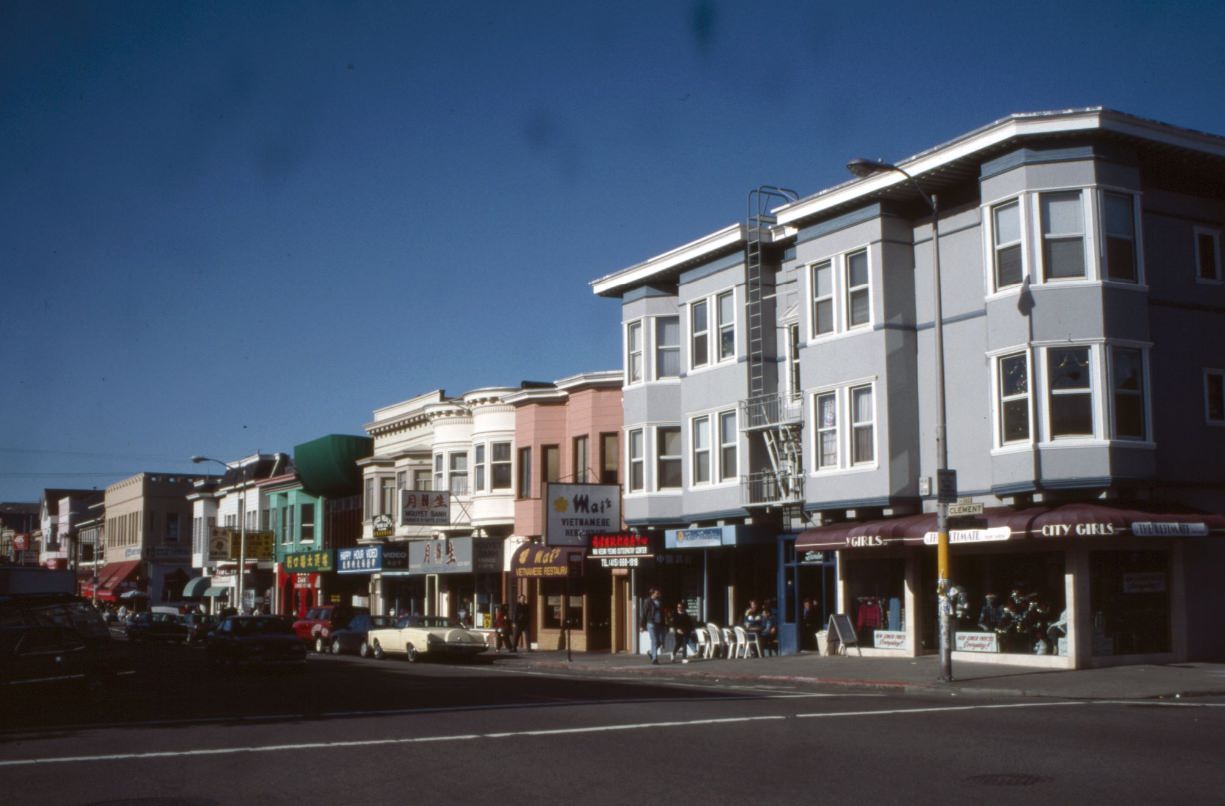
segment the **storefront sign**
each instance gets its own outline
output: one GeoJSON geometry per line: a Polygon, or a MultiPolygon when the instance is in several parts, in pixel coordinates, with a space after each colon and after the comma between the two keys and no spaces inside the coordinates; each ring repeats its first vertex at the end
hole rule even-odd
{"type": "MultiPolygon", "coordinates": [[[[949,532],[949,544],[958,544],[1005,541],[1011,539],[1011,528],[1006,526],[983,529],[954,529],[949,532]]],[[[922,541],[926,545],[933,546],[938,544],[938,532],[926,532],[922,541]]]]}
{"type": "Polygon", "coordinates": [[[393,519],[387,515],[378,515],[373,518],[372,522],[373,536],[377,538],[382,537],[388,537],[394,534],[395,527],[393,519]]]}
{"type": "Polygon", "coordinates": [[[798,556],[798,561],[802,564],[808,565],[817,564],[824,564],[826,560],[826,552],[809,550],[801,552],[798,556]]]}
{"type": "Polygon", "coordinates": [[[582,576],[582,551],[556,547],[528,545],[516,550],[512,560],[512,575],[517,578],[564,578],[568,576],[582,576]]]}
{"type": "Polygon", "coordinates": [[[292,572],[329,572],[334,570],[333,555],[330,549],[309,552],[300,552],[286,555],[283,564],[284,570],[292,572]]]}
{"type": "Polygon", "coordinates": [[[473,552],[472,547],[473,537],[430,540],[415,540],[408,543],[409,553],[409,571],[415,574],[473,573],[473,552]]]}
{"type": "Polygon", "coordinates": [[[299,573],[295,575],[295,587],[299,589],[307,588],[311,587],[311,574],[307,573],[299,573]]]}
{"type": "Polygon", "coordinates": [[[407,571],[409,567],[409,552],[407,542],[395,542],[382,544],[382,568],[383,572],[392,571],[407,571]]]}
{"type": "Polygon", "coordinates": [[[425,491],[401,490],[401,523],[405,525],[446,525],[450,523],[450,493],[446,491],[425,491]]]}
{"type": "Polygon", "coordinates": [[[728,527],[711,527],[683,530],[665,530],[665,540],[667,548],[701,548],[716,547],[724,545],[724,532],[728,527]]]}
{"type": "Polygon", "coordinates": [[[383,550],[383,545],[368,545],[336,549],[336,569],[338,574],[368,574],[382,570],[383,550]]]}
{"type": "Polygon", "coordinates": [[[189,550],[185,547],[156,546],[152,548],[152,555],[154,559],[172,561],[186,561],[189,555],[189,550]]]}
{"type": "Polygon", "coordinates": [[[143,558],[143,547],[139,546],[134,546],[125,548],[122,555],[123,561],[138,560],[143,558]]]}
{"type": "Polygon", "coordinates": [[[1112,523],[1085,522],[1073,524],[1044,524],[1040,530],[1041,537],[1095,536],[1112,536],[1120,532],[1121,528],[1112,523]]]}
{"type": "Polygon", "coordinates": [[[621,527],[620,485],[569,484],[548,483],[546,494],[546,526],[544,538],[545,545],[586,547],[590,535],[600,533],[613,533],[621,527]]]}
{"type": "Polygon", "coordinates": [[[1160,572],[1136,572],[1122,574],[1122,593],[1129,594],[1163,593],[1167,590],[1165,574],[1160,572]]]}
{"type": "Polygon", "coordinates": [[[907,645],[907,633],[903,631],[873,630],[874,642],[874,647],[882,649],[905,649],[907,645]]]}
{"type": "Polygon", "coordinates": [[[997,653],[999,651],[998,636],[993,632],[963,632],[957,631],[955,635],[955,647],[956,651],[997,653]]]}
{"type": "Polygon", "coordinates": [[[1158,537],[1207,536],[1209,532],[1207,523],[1161,522],[1132,522],[1131,531],[1133,535],[1145,537],[1153,536],[1158,537]]]}
{"type": "Polygon", "coordinates": [[[13,537],[13,547],[15,550],[22,551],[26,550],[28,542],[27,534],[18,534],[13,537]]]}
{"type": "Polygon", "coordinates": [[[630,533],[592,534],[589,545],[589,558],[598,559],[602,568],[634,568],[641,567],[655,557],[651,539],[646,535],[630,533]]]}

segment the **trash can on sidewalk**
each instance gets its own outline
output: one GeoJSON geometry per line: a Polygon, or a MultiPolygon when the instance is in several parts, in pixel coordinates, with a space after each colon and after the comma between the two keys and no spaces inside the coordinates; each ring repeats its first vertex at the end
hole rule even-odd
{"type": "Polygon", "coordinates": [[[828,630],[822,630],[816,632],[817,650],[819,655],[824,656],[828,654],[828,630]]]}

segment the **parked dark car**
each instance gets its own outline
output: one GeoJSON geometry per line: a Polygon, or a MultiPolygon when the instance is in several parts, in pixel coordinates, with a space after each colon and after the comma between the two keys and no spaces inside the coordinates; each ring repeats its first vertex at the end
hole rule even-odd
{"type": "Polygon", "coordinates": [[[0,692],[0,700],[10,702],[21,691],[45,686],[69,684],[94,689],[110,683],[133,670],[123,644],[112,641],[110,633],[98,612],[86,601],[70,594],[0,594],[0,692]]]}
{"type": "Polygon", "coordinates": [[[336,605],[323,605],[309,609],[305,616],[293,623],[293,629],[301,640],[320,653],[327,651],[330,645],[330,637],[333,630],[343,628],[356,615],[369,614],[369,609],[364,607],[354,607],[338,604],[336,605]]]}
{"type": "Polygon", "coordinates": [[[125,624],[125,632],[129,641],[136,642],[168,641],[175,642],[185,642],[188,634],[188,628],[181,620],[180,616],[168,613],[158,612],[136,614],[125,624]]]}
{"type": "Polygon", "coordinates": [[[381,616],[366,614],[360,614],[353,617],[344,628],[332,630],[328,647],[331,654],[355,653],[363,657],[368,657],[372,654],[367,639],[368,632],[372,629],[394,626],[395,618],[391,616],[381,616]]]}
{"type": "Polygon", "coordinates": [[[264,667],[284,667],[292,669],[304,669],[306,652],[304,644],[295,634],[292,620],[277,616],[228,616],[222,620],[206,640],[207,659],[210,665],[240,665],[264,667]]]}
{"type": "Polygon", "coordinates": [[[195,613],[189,613],[182,616],[181,620],[187,630],[186,641],[189,645],[204,642],[218,624],[220,619],[215,615],[195,613]]]}

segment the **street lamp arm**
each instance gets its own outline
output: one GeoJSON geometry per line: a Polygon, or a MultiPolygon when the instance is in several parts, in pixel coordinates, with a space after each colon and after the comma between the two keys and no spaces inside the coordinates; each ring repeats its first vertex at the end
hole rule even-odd
{"type": "Polygon", "coordinates": [[[903,168],[891,163],[863,158],[856,158],[847,163],[847,169],[857,177],[864,178],[880,173],[889,172],[896,172],[902,174],[910,183],[928,205],[934,216],[938,213],[936,201],[933,196],[929,195],[915,177],[903,168]]]}

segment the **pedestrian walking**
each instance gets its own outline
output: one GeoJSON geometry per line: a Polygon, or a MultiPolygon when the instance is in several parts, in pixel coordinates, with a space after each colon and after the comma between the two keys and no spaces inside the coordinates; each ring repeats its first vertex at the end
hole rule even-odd
{"type": "Polygon", "coordinates": [[[498,604],[494,617],[494,627],[496,639],[495,652],[500,652],[504,646],[509,651],[514,651],[514,646],[512,642],[512,624],[505,604],[498,604]]]}
{"type": "Polygon", "coordinates": [[[525,648],[527,652],[531,652],[528,630],[530,615],[530,611],[526,595],[520,593],[512,613],[512,626],[513,630],[510,649],[511,652],[517,652],[521,637],[525,648]]]}
{"type": "Polygon", "coordinates": [[[675,643],[671,658],[675,663],[678,653],[683,663],[688,663],[688,644],[694,629],[694,623],[692,617],[688,614],[682,601],[678,601],[670,623],[675,636],[675,643]]]}
{"type": "Polygon", "coordinates": [[[666,616],[661,593],[658,588],[651,588],[648,599],[644,603],[640,627],[648,631],[650,642],[650,649],[649,654],[652,664],[658,664],[659,652],[665,643],[666,633],[666,616]]]}

